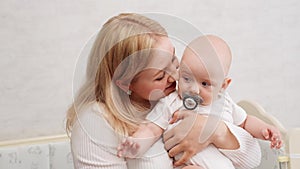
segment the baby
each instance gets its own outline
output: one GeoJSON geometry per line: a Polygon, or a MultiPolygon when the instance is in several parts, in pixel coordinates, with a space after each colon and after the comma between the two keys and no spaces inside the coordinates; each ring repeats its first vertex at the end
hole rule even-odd
{"type": "MultiPolygon", "coordinates": [[[[271,148],[280,148],[282,143],[280,133],[278,129],[253,116],[247,115],[245,111],[232,100],[226,90],[232,80],[228,76],[232,58],[230,49],[226,42],[217,36],[208,35],[199,37],[192,41],[185,50],[180,64],[178,90],[163,98],[156,104],[147,117],[150,123],[141,124],[139,129],[133,134],[131,138],[125,139],[118,149],[118,156],[123,156],[133,158],[140,154],[139,149],[144,145],[139,145],[134,138],[145,138],[150,139],[154,143],[162,135],[164,131],[175,125],[177,120],[175,115],[172,120],[173,113],[183,108],[183,106],[200,114],[209,115],[217,114],[218,118],[226,122],[232,123],[241,127],[247,131],[254,137],[260,139],[271,141],[271,148]],[[174,124],[170,124],[170,118],[171,120],[174,124]]],[[[208,147],[191,158],[187,166],[192,165],[194,168],[205,169],[223,168],[234,169],[232,162],[225,156],[213,145],[209,145],[208,147]]]]}

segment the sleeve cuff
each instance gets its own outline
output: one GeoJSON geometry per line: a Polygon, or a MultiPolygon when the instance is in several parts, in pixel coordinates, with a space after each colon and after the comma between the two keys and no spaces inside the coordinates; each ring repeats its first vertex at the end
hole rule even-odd
{"type": "Polygon", "coordinates": [[[231,132],[236,138],[237,139],[240,146],[239,148],[234,150],[220,149],[219,150],[233,162],[234,166],[243,169],[255,168],[256,167],[260,164],[261,156],[261,152],[260,147],[257,140],[254,138],[247,132],[243,129],[230,123],[226,122],[225,123],[231,132]]]}

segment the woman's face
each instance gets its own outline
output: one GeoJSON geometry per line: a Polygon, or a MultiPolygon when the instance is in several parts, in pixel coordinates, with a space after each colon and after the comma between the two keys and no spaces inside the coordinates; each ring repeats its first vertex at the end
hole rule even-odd
{"type": "Polygon", "coordinates": [[[132,93],[130,98],[134,101],[141,104],[146,104],[142,106],[149,106],[149,101],[156,101],[165,96],[176,90],[176,81],[178,77],[178,73],[177,71],[178,65],[178,61],[175,55],[175,50],[171,42],[168,37],[160,37],[154,46],[151,58],[146,68],[137,75],[130,85],[129,89],[133,92],[132,93]]]}

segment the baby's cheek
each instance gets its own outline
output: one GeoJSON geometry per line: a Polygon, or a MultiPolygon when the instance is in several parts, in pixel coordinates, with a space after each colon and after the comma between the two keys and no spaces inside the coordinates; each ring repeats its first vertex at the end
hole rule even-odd
{"type": "Polygon", "coordinates": [[[203,105],[210,105],[212,103],[212,99],[213,97],[211,93],[209,93],[201,92],[200,94],[203,99],[203,105]]]}
{"type": "Polygon", "coordinates": [[[181,93],[189,91],[190,85],[186,83],[183,82],[183,80],[179,80],[178,87],[178,91],[182,92],[181,93]]]}

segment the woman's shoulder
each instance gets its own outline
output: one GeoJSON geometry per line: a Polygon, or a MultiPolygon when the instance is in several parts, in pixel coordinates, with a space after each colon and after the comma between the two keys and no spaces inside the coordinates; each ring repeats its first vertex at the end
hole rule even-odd
{"type": "Polygon", "coordinates": [[[115,145],[118,141],[118,135],[115,133],[113,129],[106,120],[104,116],[106,112],[104,107],[103,105],[96,102],[94,102],[85,107],[77,116],[77,119],[73,126],[71,136],[72,134],[72,138],[75,138],[80,139],[80,137],[88,137],[90,141],[101,144],[110,145],[115,145]]]}
{"type": "Polygon", "coordinates": [[[77,115],[76,123],[90,123],[94,121],[98,121],[98,122],[102,121],[106,121],[105,120],[104,116],[106,112],[105,111],[104,105],[100,104],[97,102],[93,102],[87,105],[78,112],[77,115]]]}
{"type": "Polygon", "coordinates": [[[71,144],[73,156],[74,164],[80,167],[77,168],[89,167],[93,166],[95,168],[102,168],[106,166],[105,168],[127,168],[126,163],[123,158],[117,157],[117,147],[119,143],[119,139],[116,133],[112,130],[111,126],[107,123],[103,115],[105,113],[106,113],[104,108],[101,104],[97,103],[93,103],[85,107],[78,115],[77,121],[74,123],[71,134],[71,144]],[[109,167],[109,163],[110,165],[116,167],[109,167]]]}

